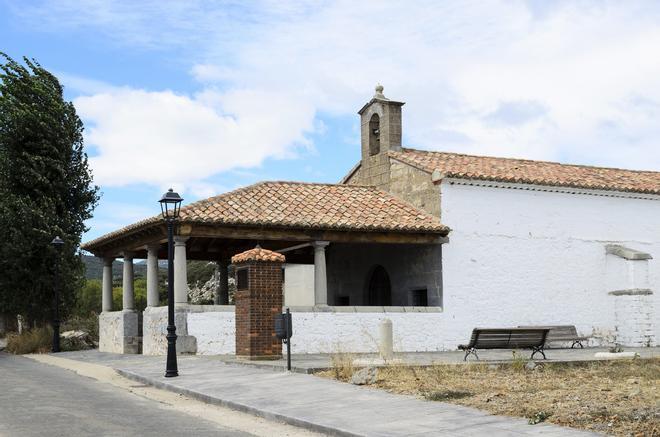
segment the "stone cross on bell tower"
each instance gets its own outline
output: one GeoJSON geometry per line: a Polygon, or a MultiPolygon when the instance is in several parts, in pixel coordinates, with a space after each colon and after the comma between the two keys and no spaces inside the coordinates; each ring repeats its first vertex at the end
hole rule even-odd
{"type": "Polygon", "coordinates": [[[379,84],[375,88],[375,96],[357,112],[361,118],[361,148],[362,152],[361,169],[361,179],[367,184],[377,186],[382,189],[389,190],[389,166],[388,151],[400,151],[402,146],[402,123],[401,118],[403,102],[391,101],[383,95],[383,86],[379,84]]]}

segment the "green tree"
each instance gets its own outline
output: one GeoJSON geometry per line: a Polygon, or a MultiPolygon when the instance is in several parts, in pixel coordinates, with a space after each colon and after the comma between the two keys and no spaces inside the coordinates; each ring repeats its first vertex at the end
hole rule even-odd
{"type": "Polygon", "coordinates": [[[187,261],[187,281],[190,288],[196,285],[202,285],[212,278],[215,273],[216,264],[214,262],[204,261],[187,261]]]}
{"type": "Polygon", "coordinates": [[[58,255],[50,242],[58,234],[64,241],[61,259],[61,293],[63,316],[73,307],[76,294],[83,285],[83,264],[77,252],[81,236],[86,229],[84,221],[89,218],[98,201],[98,187],[94,186],[86,155],[83,150],[83,126],[72,103],[63,100],[63,89],[56,77],[35,61],[24,58],[24,66],[0,52],[0,242],[0,313],[21,314],[30,321],[39,322],[49,320],[52,313],[54,268],[58,255]]]}
{"type": "Polygon", "coordinates": [[[79,291],[76,301],[75,309],[73,315],[80,317],[90,317],[90,315],[97,315],[101,312],[102,300],[102,285],[101,280],[95,279],[87,279],[84,286],[79,291]]]}
{"type": "MultiPolygon", "coordinates": [[[[144,278],[136,278],[134,282],[134,297],[135,309],[140,312],[145,310],[147,302],[146,279],[144,278]]],[[[113,286],[113,309],[119,309],[123,307],[123,289],[121,285],[113,286]]]]}

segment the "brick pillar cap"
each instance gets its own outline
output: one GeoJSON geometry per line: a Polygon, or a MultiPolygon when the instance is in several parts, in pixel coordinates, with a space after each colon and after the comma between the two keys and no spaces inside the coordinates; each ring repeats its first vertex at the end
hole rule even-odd
{"type": "Polygon", "coordinates": [[[285,263],[285,257],[283,254],[271,251],[258,246],[254,248],[233,256],[230,261],[234,264],[254,261],[261,262],[276,262],[285,263]]]}

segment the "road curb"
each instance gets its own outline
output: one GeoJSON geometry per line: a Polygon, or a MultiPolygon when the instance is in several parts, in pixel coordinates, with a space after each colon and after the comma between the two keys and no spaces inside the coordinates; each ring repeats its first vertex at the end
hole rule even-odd
{"type": "Polygon", "coordinates": [[[125,369],[115,368],[114,370],[119,374],[124,377],[140,383],[152,386],[156,388],[187,396],[194,399],[210,404],[224,407],[238,411],[251,414],[269,420],[281,421],[285,423],[312,431],[340,437],[366,437],[366,434],[358,434],[345,430],[316,423],[286,415],[253,407],[248,405],[207,395],[197,391],[183,388],[161,381],[151,378],[146,377],[125,369]]]}

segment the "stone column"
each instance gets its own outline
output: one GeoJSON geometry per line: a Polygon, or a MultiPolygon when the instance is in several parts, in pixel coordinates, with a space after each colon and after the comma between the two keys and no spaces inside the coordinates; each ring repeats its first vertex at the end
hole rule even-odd
{"type": "Polygon", "coordinates": [[[123,279],[122,283],[123,295],[123,306],[122,310],[126,311],[130,310],[131,311],[135,310],[134,287],[133,253],[128,252],[124,252],[123,257],[124,261],[123,266],[123,279]]]}
{"type": "Polygon", "coordinates": [[[229,295],[228,272],[228,260],[222,259],[217,262],[216,272],[217,286],[215,300],[215,304],[220,305],[229,305],[229,295]]]}
{"type": "Polygon", "coordinates": [[[314,284],[315,306],[322,306],[327,305],[327,279],[326,266],[325,249],[330,243],[326,241],[316,241],[312,243],[314,250],[314,284]]]}
{"type": "Polygon", "coordinates": [[[242,358],[254,360],[263,359],[281,359],[281,342],[275,334],[274,324],[275,316],[282,312],[283,297],[282,280],[282,266],[285,260],[284,255],[257,247],[253,249],[232,257],[232,263],[236,266],[237,288],[235,297],[236,355],[242,358]]]}
{"type": "Polygon", "coordinates": [[[112,265],[114,261],[114,258],[103,258],[104,265],[103,265],[102,288],[102,312],[108,312],[112,311],[112,296],[113,280],[112,265]]]}
{"type": "Polygon", "coordinates": [[[174,286],[175,304],[184,304],[188,302],[187,266],[186,242],[189,237],[175,236],[174,239],[174,286]]]}
{"type": "Polygon", "coordinates": [[[159,305],[158,276],[158,254],[159,244],[147,245],[147,269],[146,276],[147,298],[147,307],[155,307],[159,305]]]}

